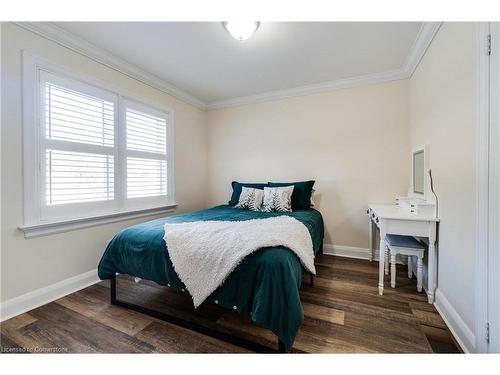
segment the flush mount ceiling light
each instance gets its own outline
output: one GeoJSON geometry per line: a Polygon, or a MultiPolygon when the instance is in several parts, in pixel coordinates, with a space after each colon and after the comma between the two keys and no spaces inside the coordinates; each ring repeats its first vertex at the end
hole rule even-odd
{"type": "Polygon", "coordinates": [[[257,30],[259,26],[259,22],[249,21],[233,21],[229,22],[222,22],[227,31],[236,39],[242,41],[247,39],[251,37],[256,30],[257,30]]]}

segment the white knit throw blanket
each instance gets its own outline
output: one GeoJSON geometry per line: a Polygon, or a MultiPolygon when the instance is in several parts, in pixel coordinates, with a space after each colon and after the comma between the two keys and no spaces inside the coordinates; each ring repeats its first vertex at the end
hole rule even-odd
{"type": "Polygon", "coordinates": [[[245,221],[205,221],[165,224],[165,234],[164,239],[167,245],[170,258],[179,277],[192,296],[195,308],[199,306],[213,291],[223,283],[226,278],[239,264],[245,257],[261,248],[277,246],[287,247],[297,255],[307,270],[315,274],[313,246],[310,234],[305,225],[294,218],[287,216],[279,216],[265,219],[256,219],[245,221]]]}

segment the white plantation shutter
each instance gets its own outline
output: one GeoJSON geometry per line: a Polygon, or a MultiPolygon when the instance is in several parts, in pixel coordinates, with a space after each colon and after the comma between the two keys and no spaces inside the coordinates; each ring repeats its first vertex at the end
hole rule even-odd
{"type": "Polygon", "coordinates": [[[167,195],[166,165],[166,160],[158,160],[135,158],[127,158],[127,197],[131,198],[152,196],[167,195]]]}
{"type": "Polygon", "coordinates": [[[105,155],[71,152],[67,152],[55,150],[46,150],[46,205],[53,205],[71,203],[110,200],[114,199],[114,157],[111,155],[105,155]]]}
{"type": "Polygon", "coordinates": [[[114,154],[115,103],[107,98],[110,94],[79,83],[74,83],[45,73],[42,77],[42,107],[43,111],[42,122],[44,126],[41,158],[44,165],[42,184],[42,201],[48,208],[56,206],[94,202],[113,201],[115,197],[114,174],[115,169],[114,154]]]}
{"type": "Polygon", "coordinates": [[[137,215],[138,211],[165,210],[174,205],[173,190],[172,162],[169,158],[172,152],[171,125],[171,113],[130,99],[126,99],[119,93],[103,89],[107,85],[100,82],[99,87],[79,79],[70,78],[68,71],[54,66],[46,69],[30,64],[24,66],[26,74],[23,79],[24,137],[25,226],[32,226],[81,218],[86,220],[104,215],[126,214],[137,215]]]}
{"type": "Polygon", "coordinates": [[[46,82],[45,85],[45,98],[46,136],[49,139],[53,139],[107,146],[113,146],[114,142],[114,107],[113,103],[77,92],[46,82]]]}
{"type": "Polygon", "coordinates": [[[126,133],[127,155],[126,165],[127,173],[127,198],[134,198],[164,196],[168,195],[167,186],[167,120],[166,116],[160,117],[153,114],[154,110],[143,107],[141,111],[127,107],[126,112],[126,133]]]}
{"type": "Polygon", "coordinates": [[[139,112],[129,108],[126,111],[127,135],[127,149],[132,150],[143,151],[157,153],[164,155],[166,154],[166,119],[139,112]]]}

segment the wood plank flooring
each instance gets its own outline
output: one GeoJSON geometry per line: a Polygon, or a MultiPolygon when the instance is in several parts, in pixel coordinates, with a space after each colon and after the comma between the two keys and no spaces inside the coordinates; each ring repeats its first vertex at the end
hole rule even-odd
{"type": "MultiPolygon", "coordinates": [[[[416,280],[406,278],[406,269],[398,269],[397,289],[391,289],[387,277],[384,297],[377,292],[378,264],[360,260],[321,255],[316,258],[317,274],[313,288],[308,284],[309,276],[305,277],[301,291],[305,320],[295,340],[293,352],[306,353],[425,353],[440,352],[455,353],[459,351],[447,327],[433,306],[427,303],[425,293],[416,293],[416,280]]],[[[1,323],[0,328],[1,352],[126,353],[244,353],[244,349],[139,313],[109,304],[109,283],[104,281],[1,323]]],[[[117,292],[120,299],[172,314],[273,348],[277,348],[277,338],[272,332],[251,323],[250,319],[214,305],[207,305],[194,312],[189,297],[145,281],[136,284],[131,277],[119,276],[117,292]]]]}

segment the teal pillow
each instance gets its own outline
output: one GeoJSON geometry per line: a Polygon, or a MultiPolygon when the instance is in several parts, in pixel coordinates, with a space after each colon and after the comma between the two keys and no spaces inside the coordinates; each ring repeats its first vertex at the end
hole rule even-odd
{"type": "Polygon", "coordinates": [[[315,182],[313,179],[309,181],[296,182],[282,183],[277,183],[269,182],[267,186],[271,187],[294,186],[293,193],[291,198],[292,210],[301,209],[305,209],[310,208],[310,201],[313,187],[315,182]]]}
{"type": "Polygon", "coordinates": [[[240,183],[236,181],[232,181],[233,192],[231,198],[231,199],[228,203],[229,205],[234,206],[238,203],[242,190],[242,187],[247,187],[259,189],[263,190],[265,186],[269,186],[268,185],[267,183],[240,183]]]}

